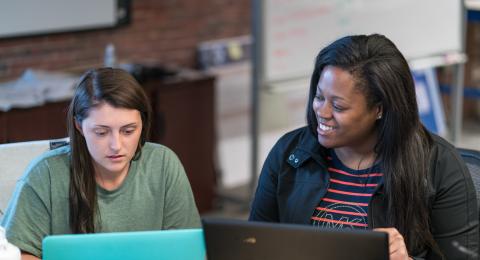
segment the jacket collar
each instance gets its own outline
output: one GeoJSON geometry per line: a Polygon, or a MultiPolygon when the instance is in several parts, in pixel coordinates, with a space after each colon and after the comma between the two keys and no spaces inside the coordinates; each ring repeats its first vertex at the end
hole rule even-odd
{"type": "Polygon", "coordinates": [[[297,146],[289,152],[287,159],[287,163],[289,163],[292,167],[297,168],[301,166],[305,162],[311,158],[313,159],[322,166],[326,167],[325,157],[327,153],[327,149],[319,144],[317,137],[313,134],[307,126],[302,129],[299,140],[297,146]]]}

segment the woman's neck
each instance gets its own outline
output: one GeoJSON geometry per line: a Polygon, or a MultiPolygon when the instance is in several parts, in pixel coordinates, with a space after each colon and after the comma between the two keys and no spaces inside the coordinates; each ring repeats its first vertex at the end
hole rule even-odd
{"type": "Polygon", "coordinates": [[[119,172],[112,172],[105,169],[104,168],[94,167],[95,173],[95,177],[96,183],[104,189],[107,190],[111,191],[116,189],[120,187],[123,183],[127,176],[128,175],[129,165],[126,166],[128,167],[126,167],[119,172]]]}
{"type": "Polygon", "coordinates": [[[334,148],[335,153],[339,159],[343,164],[349,168],[357,170],[361,170],[371,168],[374,164],[377,159],[377,155],[374,151],[373,147],[369,149],[354,149],[347,147],[341,147],[339,148],[334,148]]]}

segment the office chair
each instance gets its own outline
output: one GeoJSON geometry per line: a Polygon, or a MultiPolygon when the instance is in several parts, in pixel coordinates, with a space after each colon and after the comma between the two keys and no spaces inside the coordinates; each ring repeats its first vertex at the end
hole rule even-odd
{"type": "Polygon", "coordinates": [[[457,149],[467,166],[469,170],[476,190],[477,198],[477,205],[480,210],[480,151],[472,150],[471,149],[457,148],[457,149]]]}
{"type": "Polygon", "coordinates": [[[68,138],[61,139],[23,142],[0,144],[0,219],[2,218],[15,187],[17,181],[23,174],[32,160],[47,151],[68,143],[68,138]]]}
{"type": "MultiPolygon", "coordinates": [[[[479,220],[480,218],[480,151],[473,150],[471,149],[457,148],[457,150],[460,154],[466,165],[471,175],[474,186],[475,186],[477,198],[477,207],[479,210],[479,220]]],[[[475,258],[472,259],[476,259],[478,258],[478,254],[477,252],[469,251],[465,251],[469,254],[475,258]]]]}

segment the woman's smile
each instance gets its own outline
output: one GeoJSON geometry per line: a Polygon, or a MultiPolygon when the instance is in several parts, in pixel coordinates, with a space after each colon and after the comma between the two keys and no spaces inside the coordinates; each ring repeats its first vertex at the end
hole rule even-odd
{"type": "Polygon", "coordinates": [[[318,134],[323,135],[325,135],[329,133],[334,131],[337,128],[333,126],[330,126],[323,124],[319,122],[318,125],[317,130],[318,134]]]}

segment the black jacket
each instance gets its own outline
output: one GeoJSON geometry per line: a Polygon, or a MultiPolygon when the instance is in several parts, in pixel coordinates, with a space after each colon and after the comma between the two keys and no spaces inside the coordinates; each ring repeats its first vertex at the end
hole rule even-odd
{"type": "MultiPolygon", "coordinates": [[[[317,139],[306,126],[284,135],[271,150],[263,166],[250,215],[250,220],[288,223],[306,224],[310,226],[310,220],[314,210],[326,192],[329,185],[329,174],[326,167],[325,157],[326,149],[318,143],[317,139]]],[[[434,144],[432,152],[430,168],[430,176],[432,190],[428,198],[431,221],[430,228],[435,240],[447,259],[471,259],[469,254],[462,253],[459,249],[459,244],[477,253],[479,235],[478,230],[478,223],[479,217],[475,190],[468,170],[454,147],[438,136],[433,136],[434,144]]],[[[369,228],[389,227],[388,221],[386,217],[387,207],[382,184],[374,194],[369,204],[368,215],[368,222],[369,228]]],[[[430,252],[422,252],[415,257],[431,259],[436,259],[430,252]]]]}

